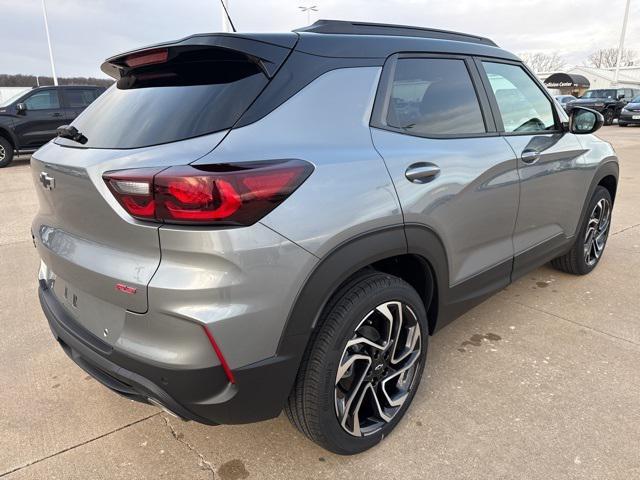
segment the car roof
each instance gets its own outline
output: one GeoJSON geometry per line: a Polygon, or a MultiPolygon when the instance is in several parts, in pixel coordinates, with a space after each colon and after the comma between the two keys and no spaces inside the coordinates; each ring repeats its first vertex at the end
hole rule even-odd
{"type": "Polygon", "coordinates": [[[304,53],[325,57],[363,59],[383,59],[398,52],[438,53],[492,57],[514,61],[521,61],[518,57],[500,48],[490,39],[475,35],[436,29],[399,25],[330,20],[318,20],[314,24],[286,33],[204,33],[196,34],[174,41],[160,43],[116,55],[106,60],[102,67],[103,71],[114,77],[109,66],[128,55],[156,48],[192,45],[206,45],[223,47],[235,41],[238,45],[249,40],[265,45],[289,48],[304,53]]]}

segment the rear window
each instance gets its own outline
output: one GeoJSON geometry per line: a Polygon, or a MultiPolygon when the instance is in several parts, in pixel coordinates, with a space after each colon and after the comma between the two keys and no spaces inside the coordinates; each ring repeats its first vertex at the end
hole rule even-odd
{"type": "MultiPolygon", "coordinates": [[[[230,128],[259,94],[268,80],[258,65],[242,54],[227,50],[210,48],[191,48],[172,53],[168,62],[135,68],[91,104],[72,124],[88,139],[83,147],[128,149],[167,143],[207,134],[230,128]]],[[[57,138],[58,143],[70,146],[80,146],[71,140],[57,138]]]]}

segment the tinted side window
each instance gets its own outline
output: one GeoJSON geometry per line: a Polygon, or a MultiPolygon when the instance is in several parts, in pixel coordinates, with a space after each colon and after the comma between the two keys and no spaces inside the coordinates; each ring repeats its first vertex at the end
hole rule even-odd
{"type": "Polygon", "coordinates": [[[28,110],[36,110],[55,109],[59,109],[60,107],[58,92],[54,90],[45,90],[34,94],[27,98],[24,102],[26,105],[28,110]]]}
{"type": "Polygon", "coordinates": [[[507,64],[488,62],[482,62],[498,105],[503,123],[505,132],[535,132],[552,130],[556,129],[552,104],[535,83],[520,66],[507,64]]]}
{"type": "Polygon", "coordinates": [[[66,104],[67,107],[74,108],[83,108],[87,106],[97,98],[98,92],[94,89],[67,89],[64,93],[66,104]]]}
{"type": "Polygon", "coordinates": [[[397,62],[388,106],[386,122],[389,126],[402,129],[410,133],[425,135],[468,134],[484,133],[486,131],[477,96],[464,61],[455,59],[422,58],[424,59],[401,59],[397,62]]]}

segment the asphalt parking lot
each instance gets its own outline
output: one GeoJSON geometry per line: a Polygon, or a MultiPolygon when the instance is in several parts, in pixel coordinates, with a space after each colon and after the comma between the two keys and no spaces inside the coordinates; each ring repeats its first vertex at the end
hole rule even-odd
{"type": "Polygon", "coordinates": [[[531,273],[432,337],[425,378],[409,412],[394,433],[375,449],[355,457],[334,456],[308,441],[283,417],[254,425],[209,427],[180,421],[152,407],[130,402],[108,391],[74,365],[53,340],[36,298],[38,260],[29,235],[29,225],[37,206],[27,160],[19,160],[0,172],[0,457],[0,477],[11,479],[135,479],[152,478],[189,479],[328,479],[332,478],[445,479],[566,479],[640,479],[640,173],[640,128],[624,128],[604,127],[598,135],[614,144],[621,161],[620,183],[608,247],[600,265],[591,275],[578,278],[544,267],[531,273]]]}

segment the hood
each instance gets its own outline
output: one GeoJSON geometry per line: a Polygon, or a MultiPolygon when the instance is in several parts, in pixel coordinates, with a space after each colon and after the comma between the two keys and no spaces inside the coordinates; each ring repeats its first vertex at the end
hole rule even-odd
{"type": "Polygon", "coordinates": [[[640,111],[640,103],[638,102],[634,102],[636,103],[628,103],[625,107],[625,109],[629,110],[640,111]]]}

